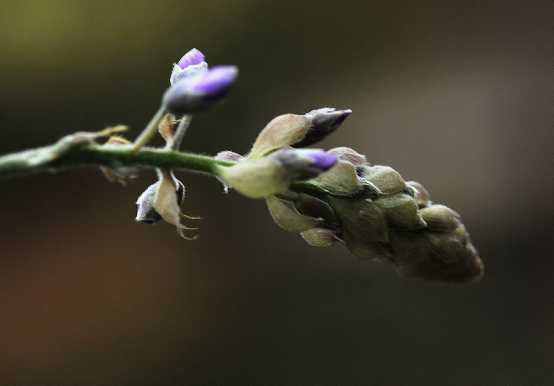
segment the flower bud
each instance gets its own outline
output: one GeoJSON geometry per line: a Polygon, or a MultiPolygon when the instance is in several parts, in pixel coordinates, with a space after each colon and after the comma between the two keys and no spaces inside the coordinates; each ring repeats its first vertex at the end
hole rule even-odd
{"type": "MultiPolygon", "coordinates": [[[[162,220],[162,216],[157,212],[154,206],[155,198],[157,192],[160,186],[160,180],[147,188],[139,197],[136,203],[138,205],[137,212],[136,221],[148,224],[155,224],[162,220]]],[[[175,179],[177,186],[176,192],[177,204],[179,205],[183,202],[185,195],[185,187],[181,182],[175,179]]]]}
{"type": "Polygon", "coordinates": [[[443,205],[436,204],[423,208],[419,211],[427,224],[428,228],[432,230],[447,232],[456,229],[461,223],[460,221],[461,219],[459,214],[451,209],[443,205]]]}
{"type": "Polygon", "coordinates": [[[295,143],[300,142],[310,127],[310,123],[309,119],[302,115],[290,114],[284,114],[272,119],[259,134],[248,156],[249,159],[265,156],[279,149],[290,146],[295,143]]]}
{"type": "Polygon", "coordinates": [[[178,115],[191,114],[204,111],[214,106],[224,99],[235,80],[238,74],[238,69],[234,66],[218,66],[212,68],[206,72],[189,77],[186,77],[178,81],[170,88],[164,94],[162,103],[169,113],[178,115]]]}
{"type": "Polygon", "coordinates": [[[246,160],[232,166],[218,166],[216,172],[218,177],[225,181],[225,183],[246,196],[252,198],[265,198],[284,190],[293,182],[289,174],[272,160],[264,157],[265,158],[252,159],[246,160]]]}
{"type": "Polygon", "coordinates": [[[421,265],[427,262],[430,258],[430,248],[425,238],[418,234],[415,234],[411,232],[389,232],[389,240],[396,259],[400,260],[403,263],[409,265],[421,265]]]}
{"type": "Polygon", "coordinates": [[[350,230],[344,230],[344,243],[350,253],[360,259],[366,260],[370,259],[376,261],[385,263],[390,261],[391,254],[389,250],[381,243],[377,241],[371,241],[360,238],[350,230]]]}
{"type": "Polygon", "coordinates": [[[455,263],[461,259],[466,248],[468,237],[464,227],[462,226],[450,232],[440,232],[428,231],[424,233],[431,248],[432,253],[441,260],[447,263],[455,263]]]}
{"type": "Polygon", "coordinates": [[[339,198],[330,196],[327,200],[335,213],[340,220],[344,228],[357,237],[364,240],[388,242],[388,232],[385,220],[379,208],[369,199],[339,198]]]}
{"type": "Polygon", "coordinates": [[[426,224],[422,217],[418,212],[418,208],[414,198],[406,194],[400,193],[388,196],[383,196],[373,201],[375,205],[379,207],[388,221],[398,226],[411,229],[419,229],[425,227],[426,224]]]}
{"type": "Polygon", "coordinates": [[[389,166],[376,165],[370,167],[364,168],[363,172],[361,176],[370,182],[372,182],[383,194],[388,195],[401,192],[406,189],[406,185],[399,173],[389,166]]]}
{"type": "Polygon", "coordinates": [[[159,185],[159,182],[155,182],[157,183],[151,185],[141,194],[137,200],[136,204],[138,205],[137,211],[137,215],[135,220],[147,224],[155,224],[162,220],[162,217],[158,214],[153,205],[154,201],[154,197],[157,189],[159,185]]]}
{"type": "Polygon", "coordinates": [[[338,159],[348,162],[352,164],[357,167],[365,165],[369,165],[365,156],[348,147],[337,147],[332,149],[327,152],[337,155],[338,159]]]}
{"type": "Polygon", "coordinates": [[[422,208],[426,207],[432,204],[432,203],[429,199],[429,194],[428,192],[423,185],[418,182],[414,181],[407,181],[406,184],[414,189],[415,189],[415,193],[414,197],[419,207],[422,208]]]}
{"type": "Polygon", "coordinates": [[[291,176],[292,180],[299,181],[309,180],[330,169],[337,163],[337,157],[333,154],[324,151],[320,149],[302,149],[284,148],[270,154],[267,158],[271,159],[287,172],[291,176]]]}
{"type": "Polygon", "coordinates": [[[270,213],[277,224],[286,230],[294,232],[302,232],[316,227],[319,223],[319,219],[312,217],[302,215],[299,213],[291,206],[274,196],[266,198],[266,200],[270,213]]]}
{"type": "Polygon", "coordinates": [[[218,166],[217,175],[234,188],[245,195],[252,198],[265,198],[284,190],[293,182],[310,179],[331,168],[336,163],[336,156],[317,149],[298,149],[286,148],[275,152],[266,157],[248,159],[231,166],[218,166]]]}
{"type": "Polygon", "coordinates": [[[331,246],[337,241],[338,241],[334,234],[331,230],[323,228],[313,228],[300,233],[301,236],[309,245],[317,247],[326,247],[331,246]]]}
{"type": "Polygon", "coordinates": [[[311,121],[309,129],[305,134],[301,141],[290,145],[292,146],[301,148],[309,146],[320,141],[338,129],[338,128],[352,112],[350,109],[344,110],[337,110],[333,108],[321,108],[310,112],[304,115],[311,121]]]}
{"type": "Polygon", "coordinates": [[[197,75],[206,73],[208,70],[208,66],[205,61],[205,57],[200,51],[195,48],[193,48],[182,57],[178,63],[174,65],[172,73],[170,77],[170,82],[172,86],[180,80],[189,77],[193,77],[197,75]]]}
{"type": "Polygon", "coordinates": [[[339,220],[328,203],[312,196],[305,194],[301,194],[296,197],[294,204],[295,208],[300,214],[311,217],[321,219],[325,227],[334,230],[338,231],[340,226],[339,220]]]}
{"type": "Polygon", "coordinates": [[[306,147],[322,139],[336,130],[351,112],[351,110],[337,110],[329,108],[315,110],[304,115],[286,114],[277,117],[270,121],[260,133],[254,144],[248,158],[254,158],[264,156],[272,152],[285,147],[306,147]]]}
{"type": "Polygon", "coordinates": [[[336,196],[352,196],[364,190],[364,186],[357,176],[355,166],[348,162],[339,160],[333,168],[326,173],[322,174],[314,180],[314,183],[329,193],[336,196]]]}

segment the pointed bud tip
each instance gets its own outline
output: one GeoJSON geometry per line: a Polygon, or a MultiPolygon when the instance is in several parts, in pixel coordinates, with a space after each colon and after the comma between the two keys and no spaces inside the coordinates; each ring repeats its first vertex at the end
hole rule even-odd
{"type": "Polygon", "coordinates": [[[200,51],[195,48],[194,48],[189,51],[181,58],[177,64],[181,69],[184,69],[189,66],[199,64],[205,61],[205,56],[200,51]]]}
{"type": "Polygon", "coordinates": [[[310,129],[301,140],[291,146],[300,148],[309,146],[320,141],[337,130],[337,129],[352,112],[350,109],[343,110],[339,110],[332,108],[323,108],[314,110],[304,115],[310,122],[310,129]]]}
{"type": "Polygon", "coordinates": [[[342,124],[347,117],[352,113],[352,110],[348,109],[344,110],[336,110],[337,113],[340,113],[340,115],[336,120],[334,124],[334,125],[338,126],[342,124]]]}
{"type": "Polygon", "coordinates": [[[312,125],[314,126],[318,126],[320,125],[324,127],[328,130],[333,129],[341,125],[344,121],[353,111],[349,109],[340,110],[333,108],[324,108],[320,109],[314,110],[307,114],[313,118],[312,125]]]}

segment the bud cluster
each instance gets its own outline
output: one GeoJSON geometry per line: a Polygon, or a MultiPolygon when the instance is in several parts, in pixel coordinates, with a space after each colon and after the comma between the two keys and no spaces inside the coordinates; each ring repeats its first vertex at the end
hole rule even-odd
{"type": "Polygon", "coordinates": [[[333,169],[338,160],[335,154],[318,149],[299,149],[305,145],[313,143],[323,138],[334,131],[346,118],[352,112],[348,110],[337,110],[329,108],[323,108],[303,115],[287,114],[279,116],[270,121],[260,133],[248,155],[243,157],[230,151],[220,152],[220,159],[231,159],[240,160],[238,164],[229,167],[223,166],[218,169],[218,177],[224,181],[226,188],[231,186],[246,196],[253,198],[267,198],[288,188],[293,182],[309,180],[316,177],[322,173],[333,169]]]}
{"type": "Polygon", "coordinates": [[[339,162],[335,168],[310,181],[328,193],[315,198],[301,194],[294,199],[294,207],[287,207],[288,213],[283,216],[283,210],[277,211],[275,203],[268,204],[269,209],[277,223],[287,230],[298,231],[307,243],[314,246],[329,246],[337,242],[342,242],[355,257],[394,264],[398,274],[403,277],[418,277],[428,280],[459,282],[479,280],[483,272],[483,265],[458,214],[447,206],[434,204],[430,201],[428,193],[422,185],[416,182],[405,182],[397,171],[387,166],[376,165],[371,166],[362,155],[349,148],[333,148],[329,152],[338,155],[339,162]],[[295,224],[302,223],[298,217],[304,218],[306,226],[302,229],[292,229],[286,222],[287,217],[296,218],[295,224]],[[317,226],[309,226],[309,221],[318,220],[317,226]]]}

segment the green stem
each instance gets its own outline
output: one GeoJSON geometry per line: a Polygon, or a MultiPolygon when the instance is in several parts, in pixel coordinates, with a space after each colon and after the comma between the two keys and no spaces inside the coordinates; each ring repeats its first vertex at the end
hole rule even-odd
{"type": "Polygon", "coordinates": [[[150,140],[156,133],[158,129],[158,126],[166,113],[164,106],[161,106],[147,125],[143,131],[133,144],[133,148],[132,151],[136,153],[143,146],[150,141],[150,140]]]}
{"type": "Polygon", "coordinates": [[[168,149],[143,148],[135,153],[133,145],[121,145],[117,146],[86,144],[61,149],[61,142],[51,146],[22,152],[5,155],[0,157],[0,179],[23,176],[43,172],[54,172],[76,167],[91,166],[102,166],[117,169],[123,167],[159,168],[163,170],[176,169],[181,169],[214,175],[218,165],[231,166],[233,162],[216,160],[210,157],[173,151],[168,149]]]}
{"type": "Polygon", "coordinates": [[[59,160],[53,163],[54,166],[59,167],[79,165],[79,166],[92,165],[106,166],[114,168],[121,167],[130,167],[137,166],[149,168],[158,168],[163,170],[176,169],[182,169],[191,171],[211,174],[215,174],[217,165],[232,166],[234,162],[222,161],[216,160],[210,157],[187,153],[173,151],[166,149],[143,148],[134,154],[132,149],[120,147],[116,148],[103,148],[100,146],[93,146],[89,145],[77,149],[73,149],[69,151],[59,160]]]}
{"type": "MultiPolygon", "coordinates": [[[[99,135],[88,133],[77,133],[63,138],[51,146],[0,156],[0,179],[13,178],[43,172],[56,172],[71,168],[84,167],[107,167],[116,171],[122,168],[132,168],[136,167],[166,170],[184,170],[217,176],[219,166],[235,166],[235,162],[219,160],[206,156],[180,152],[169,149],[141,148],[136,152],[134,144],[124,145],[98,145],[91,141],[99,135]]],[[[297,193],[306,193],[316,197],[323,197],[328,193],[309,181],[291,183],[289,189],[297,193]]]]}

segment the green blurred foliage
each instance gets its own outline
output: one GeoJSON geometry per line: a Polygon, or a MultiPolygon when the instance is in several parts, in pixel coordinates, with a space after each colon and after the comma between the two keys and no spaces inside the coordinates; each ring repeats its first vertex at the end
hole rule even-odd
{"type": "Polygon", "coordinates": [[[121,122],[130,126],[129,137],[135,137],[157,108],[168,81],[172,63],[193,46],[205,53],[210,64],[238,64],[241,74],[226,103],[211,113],[195,117],[183,148],[210,155],[224,149],[245,153],[266,121],[285,112],[303,113],[326,105],[355,111],[339,131],[320,145],[326,147],[349,146],[366,155],[371,163],[392,165],[405,179],[423,182],[434,200],[459,211],[487,267],[482,283],[458,286],[399,279],[390,267],[354,259],[343,247],[316,249],[274,225],[262,200],[250,200],[235,193],[224,195],[220,183],[202,176],[179,174],[188,189],[183,212],[202,216],[199,242],[185,242],[166,224],[153,227],[133,223],[136,198],[155,178],[149,171],[127,189],[107,182],[97,170],[81,170],[1,182],[0,199],[4,221],[0,229],[0,383],[70,385],[170,384],[433,385],[500,384],[551,384],[554,337],[552,218],[552,81],[553,9],[551,1],[516,2],[416,1],[3,1],[0,16],[0,153],[51,143],[66,133],[80,130],[95,131],[121,122]]]}

